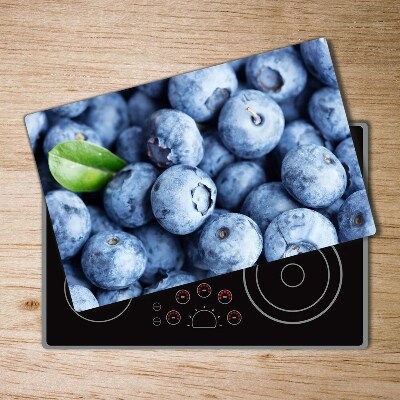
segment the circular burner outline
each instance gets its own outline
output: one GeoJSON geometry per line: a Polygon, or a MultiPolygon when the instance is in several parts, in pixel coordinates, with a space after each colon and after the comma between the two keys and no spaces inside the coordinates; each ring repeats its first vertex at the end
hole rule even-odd
{"type": "Polygon", "coordinates": [[[299,286],[304,282],[305,278],[305,274],[304,270],[302,266],[296,263],[288,263],[290,264],[286,264],[283,268],[280,275],[281,275],[281,280],[287,287],[291,288],[295,288],[299,286]],[[292,266],[290,265],[294,265],[300,268],[303,274],[303,276],[301,282],[296,285],[291,285],[287,284],[283,278],[283,272],[288,266],[292,266]]]}
{"type": "MultiPolygon", "coordinates": [[[[340,292],[342,286],[343,274],[343,269],[341,260],[339,255],[335,247],[331,245],[331,247],[335,254],[339,265],[340,277],[339,284],[335,295],[331,301],[326,308],[316,315],[312,317],[305,320],[297,321],[286,321],[273,317],[266,313],[255,303],[250,294],[247,286],[246,277],[246,269],[243,269],[243,282],[246,293],[250,301],[257,310],[266,317],[277,322],[290,325],[296,325],[310,322],[318,318],[329,310],[332,306],[336,300],[340,292]]],[[[318,251],[322,253],[319,249],[318,251]]]]}
{"type": "MultiPolygon", "coordinates": [[[[259,266],[256,267],[256,281],[257,287],[261,295],[268,304],[277,309],[284,312],[293,312],[291,313],[305,311],[311,308],[317,304],[324,296],[328,289],[330,281],[330,273],[329,264],[325,256],[322,252],[323,251],[318,250],[324,258],[328,273],[328,277],[327,282],[325,288],[323,292],[317,300],[309,306],[301,309],[293,310],[281,308],[277,306],[268,300],[262,291],[259,284],[258,276],[258,272],[259,266]]],[[[289,262],[284,268],[288,265],[290,264],[289,262]]]]}
{"type": "Polygon", "coordinates": [[[89,322],[100,323],[104,323],[109,322],[118,318],[128,309],[132,301],[132,298],[130,299],[128,304],[127,305],[120,313],[113,317],[105,320],[95,320],[87,318],[79,314],[73,307],[68,298],[66,290],[67,284],[67,279],[65,279],[64,284],[64,293],[67,303],[72,311],[78,316],[84,320],[88,321],[89,322]]]}

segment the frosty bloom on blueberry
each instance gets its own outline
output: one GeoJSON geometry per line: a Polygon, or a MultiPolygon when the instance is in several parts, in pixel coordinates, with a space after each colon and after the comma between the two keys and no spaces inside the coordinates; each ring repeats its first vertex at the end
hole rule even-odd
{"type": "Polygon", "coordinates": [[[317,249],[334,245],[338,243],[338,239],[336,230],[332,223],[318,212],[303,208],[299,208],[286,211],[278,215],[269,225],[266,230],[264,237],[264,250],[267,261],[272,261],[312,251],[317,249]]]}
{"type": "Polygon", "coordinates": [[[141,161],[145,158],[145,147],[146,139],[144,134],[141,128],[137,126],[131,126],[120,133],[116,141],[116,154],[123,159],[129,163],[133,163],[141,161]]]}
{"type": "Polygon", "coordinates": [[[346,188],[347,180],[346,173],[342,165],[335,155],[327,149],[321,146],[311,144],[309,145],[303,145],[290,151],[283,160],[281,175],[283,184],[290,194],[300,203],[308,207],[318,208],[327,207],[343,195],[346,188]]]}
{"type": "Polygon", "coordinates": [[[75,194],[65,190],[55,190],[46,194],[46,201],[61,258],[64,260],[72,257],[77,254],[88,238],[91,231],[91,225],[90,216],[86,206],[82,200],[75,194]]]}
{"type": "Polygon", "coordinates": [[[122,231],[105,231],[92,236],[88,241],[84,247],[81,260],[83,272],[89,280],[96,286],[103,289],[113,290],[126,288],[138,280],[144,272],[147,261],[147,254],[144,245],[139,239],[134,236],[122,231]]]}
{"type": "Polygon", "coordinates": [[[183,164],[197,166],[203,158],[203,139],[193,119],[182,112],[170,109],[162,109],[152,114],[147,120],[143,129],[147,139],[147,154],[152,161],[158,166],[162,168],[168,167],[172,165],[183,164]]]}
{"type": "Polygon", "coordinates": [[[336,88],[338,85],[332,61],[330,55],[328,45],[326,39],[320,38],[300,44],[301,55],[306,66],[310,73],[327,85],[336,88]]]}
{"type": "Polygon", "coordinates": [[[136,126],[143,127],[146,120],[149,116],[159,108],[157,102],[151,98],[142,91],[137,90],[130,98],[128,102],[128,111],[131,125],[136,126]]]}
{"type": "Polygon", "coordinates": [[[185,165],[178,165],[169,168],[160,175],[153,187],[151,193],[151,201],[153,213],[160,225],[170,232],[179,235],[189,234],[199,228],[212,213],[215,207],[217,191],[214,183],[208,175],[198,168],[185,165]]]}
{"type": "Polygon", "coordinates": [[[171,105],[176,109],[184,112],[189,115],[197,122],[205,122],[215,117],[223,105],[236,90],[238,85],[237,79],[234,71],[229,64],[223,64],[176,76],[170,79],[168,91],[168,95],[171,105]]]}
{"type": "Polygon", "coordinates": [[[163,79],[165,80],[160,80],[141,85],[137,89],[145,93],[149,96],[155,99],[159,99],[164,97],[167,93],[168,83],[168,79],[163,79]]]}
{"type": "Polygon", "coordinates": [[[110,290],[98,289],[96,293],[96,297],[98,302],[100,306],[106,305],[140,296],[143,291],[143,289],[139,282],[135,282],[126,289],[110,290]]]}
{"type": "Polygon", "coordinates": [[[160,277],[173,270],[177,271],[182,268],[184,261],[184,253],[178,236],[176,236],[165,230],[156,222],[152,222],[139,228],[134,229],[130,232],[141,240],[147,252],[148,258],[146,268],[141,278],[142,281],[148,284],[152,284],[160,277]]]}
{"type": "Polygon", "coordinates": [[[159,175],[159,171],[152,164],[141,162],[129,165],[121,170],[106,187],[104,193],[104,207],[109,217],[116,223],[122,226],[131,228],[142,226],[153,219],[150,202],[150,192],[153,184],[159,175]]]}
{"type": "Polygon", "coordinates": [[[233,213],[226,213],[210,220],[203,229],[199,241],[199,252],[202,257],[205,264],[212,270],[220,274],[228,271],[237,270],[250,267],[256,262],[262,251],[263,241],[260,230],[256,223],[248,217],[241,214],[233,213]]]}
{"type": "Polygon", "coordinates": [[[91,291],[94,290],[93,284],[87,279],[82,270],[81,266],[74,262],[67,261],[63,261],[63,266],[67,281],[69,285],[74,285],[81,286],[85,287],[91,291]]]}
{"type": "MultiPolygon", "coordinates": [[[[205,225],[204,223],[201,227],[191,234],[187,235],[183,238],[186,260],[187,265],[194,269],[209,270],[209,265],[205,264],[199,252],[199,242],[201,234],[205,225]]],[[[211,215],[207,220],[207,223],[219,216],[230,212],[227,210],[219,209],[215,209],[211,215]]]]}
{"type": "Polygon", "coordinates": [[[73,118],[77,117],[85,111],[89,104],[89,100],[84,100],[80,101],[68,104],[51,109],[51,112],[57,115],[62,117],[73,118]]]}
{"type": "Polygon", "coordinates": [[[314,77],[309,75],[307,79],[307,82],[305,87],[298,95],[279,102],[280,107],[281,107],[284,114],[286,125],[294,121],[300,119],[308,118],[308,104],[309,100],[313,93],[324,85],[314,77]]]}
{"type": "Polygon", "coordinates": [[[198,167],[208,174],[212,179],[224,168],[235,161],[235,156],[223,145],[218,137],[218,133],[216,130],[211,132],[206,132],[204,135],[204,154],[203,158],[198,167]]]}
{"type": "Polygon", "coordinates": [[[270,152],[278,143],[284,130],[284,119],[282,111],[278,104],[267,95],[259,91],[253,90],[243,90],[228,100],[222,109],[219,117],[218,128],[220,137],[225,146],[232,152],[238,156],[247,159],[260,157],[270,152]]]}
{"type": "Polygon", "coordinates": [[[168,275],[160,281],[149,287],[145,289],[144,294],[148,294],[162,290],[165,290],[177,286],[182,285],[196,281],[196,277],[193,275],[186,272],[180,271],[178,272],[175,271],[168,273],[168,275]]]}
{"type": "Polygon", "coordinates": [[[95,97],[91,101],[88,108],[81,117],[84,122],[95,130],[102,140],[104,146],[108,148],[113,144],[119,133],[128,127],[129,123],[128,107],[123,97],[118,93],[111,93],[104,95],[95,97]]]}
{"type": "Polygon", "coordinates": [[[353,143],[351,138],[348,138],[339,143],[334,152],[337,158],[340,160],[347,171],[348,175],[348,185],[344,194],[345,198],[356,191],[364,189],[364,182],[361,173],[357,157],[353,143]]]}
{"type": "Polygon", "coordinates": [[[64,142],[76,140],[87,141],[95,144],[100,146],[104,145],[100,137],[94,130],[87,126],[83,124],[70,120],[66,119],[61,119],[59,123],[50,128],[48,132],[45,137],[43,144],[43,150],[46,156],[56,145],[64,142]]]}
{"type": "Polygon", "coordinates": [[[344,198],[340,198],[327,207],[322,209],[316,209],[316,212],[317,211],[327,218],[334,224],[335,228],[337,228],[338,227],[337,216],[340,209],[344,202],[344,198]]]}
{"type": "Polygon", "coordinates": [[[276,101],[279,102],[298,95],[305,87],[307,80],[307,73],[300,56],[293,47],[289,47],[260,54],[249,58],[246,65],[246,73],[249,83],[256,89],[264,92],[276,101]]]}
{"type": "Polygon", "coordinates": [[[230,210],[235,210],[240,207],[248,193],[253,189],[266,182],[267,179],[266,174],[260,166],[253,162],[240,161],[242,162],[232,163],[222,170],[215,182],[217,188],[218,194],[217,198],[220,206],[230,210]]]}
{"type": "Polygon", "coordinates": [[[36,143],[38,139],[40,133],[47,129],[47,123],[48,125],[46,114],[43,112],[35,112],[37,113],[30,114],[25,117],[25,122],[33,151],[35,151],[36,147],[36,143]]]}
{"type": "Polygon", "coordinates": [[[343,104],[339,91],[340,90],[328,87],[324,87],[313,94],[309,102],[308,108],[309,114],[311,119],[321,132],[325,139],[337,142],[342,140],[350,135],[350,131],[343,104]]]}
{"type": "Polygon", "coordinates": [[[109,219],[103,209],[92,205],[88,205],[87,208],[89,212],[91,221],[91,235],[101,232],[109,230],[120,230],[121,228],[120,226],[109,219]]]}
{"type": "Polygon", "coordinates": [[[83,286],[75,285],[70,285],[69,288],[74,308],[77,312],[81,312],[90,309],[94,308],[99,307],[99,303],[93,293],[87,288],[83,286]]]}
{"type": "Polygon", "coordinates": [[[368,200],[366,190],[361,190],[356,192],[355,192],[347,198],[340,208],[337,216],[340,236],[341,240],[344,241],[352,240],[363,237],[373,235],[376,231],[374,222],[368,200]]]}
{"type": "Polygon", "coordinates": [[[291,150],[301,145],[309,144],[313,144],[323,146],[324,142],[318,130],[311,124],[304,120],[297,120],[286,125],[281,138],[275,150],[276,150],[279,155],[280,161],[282,162],[287,153],[291,150]]]}
{"type": "Polygon", "coordinates": [[[241,211],[241,213],[248,216],[256,222],[263,234],[271,221],[277,216],[283,212],[288,210],[301,207],[301,205],[293,198],[289,194],[285,189],[281,182],[271,182],[260,185],[249,193],[244,202],[241,211]]]}

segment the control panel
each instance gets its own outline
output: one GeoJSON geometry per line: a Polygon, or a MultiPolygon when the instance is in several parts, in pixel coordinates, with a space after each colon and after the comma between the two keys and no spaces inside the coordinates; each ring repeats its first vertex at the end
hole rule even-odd
{"type": "Polygon", "coordinates": [[[155,301],[152,306],[153,316],[152,322],[155,327],[165,326],[172,327],[180,327],[200,329],[215,328],[226,326],[233,327],[239,324],[242,320],[242,314],[237,308],[233,307],[233,294],[231,290],[227,288],[219,288],[214,290],[208,282],[200,282],[193,293],[185,289],[178,289],[173,296],[173,292],[170,298],[162,302],[155,301]]]}

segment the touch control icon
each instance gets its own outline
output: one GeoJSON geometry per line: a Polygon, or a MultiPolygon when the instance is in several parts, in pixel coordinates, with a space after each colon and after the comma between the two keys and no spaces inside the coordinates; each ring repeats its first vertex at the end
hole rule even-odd
{"type": "Polygon", "coordinates": [[[180,304],[185,304],[189,302],[190,298],[190,294],[187,290],[183,289],[182,289],[178,291],[175,296],[176,301],[180,304]]]}
{"type": "Polygon", "coordinates": [[[227,321],[232,325],[237,325],[241,322],[242,318],[242,316],[240,312],[236,310],[231,310],[227,315],[227,321]]]}
{"type": "Polygon", "coordinates": [[[175,310],[171,310],[166,314],[166,318],[167,322],[171,325],[178,325],[181,320],[181,316],[179,312],[175,310]]]}
{"type": "Polygon", "coordinates": [[[197,289],[197,293],[200,297],[205,298],[206,298],[211,295],[212,290],[210,285],[206,283],[202,283],[198,285],[197,289]]]}
{"type": "Polygon", "coordinates": [[[204,310],[200,310],[195,313],[192,318],[192,327],[195,328],[215,328],[217,325],[217,319],[213,312],[205,309],[204,310]]]}
{"type": "Polygon", "coordinates": [[[232,300],[232,294],[229,290],[225,289],[222,289],[218,294],[218,301],[222,304],[229,304],[232,300]]]}

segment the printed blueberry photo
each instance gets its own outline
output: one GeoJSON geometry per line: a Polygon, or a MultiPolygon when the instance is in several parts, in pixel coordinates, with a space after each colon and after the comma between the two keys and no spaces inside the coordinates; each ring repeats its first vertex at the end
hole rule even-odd
{"type": "Polygon", "coordinates": [[[300,44],[266,52],[162,80],[29,114],[25,119],[28,136],[36,162],[66,281],[75,312],[82,312],[182,285],[258,265],[269,269],[270,262],[373,235],[376,229],[327,40],[320,38],[300,44]]]}

